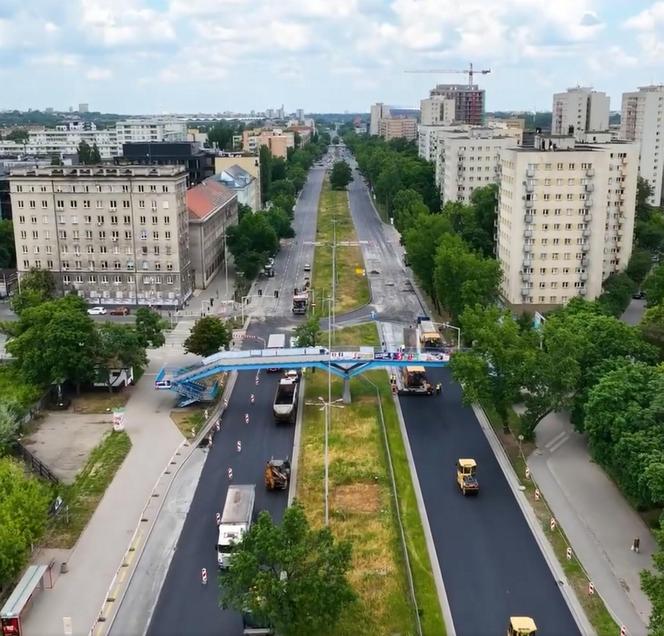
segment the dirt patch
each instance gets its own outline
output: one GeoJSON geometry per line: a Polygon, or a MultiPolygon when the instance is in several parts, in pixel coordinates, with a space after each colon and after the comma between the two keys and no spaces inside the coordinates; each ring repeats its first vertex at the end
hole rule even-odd
{"type": "Polygon", "coordinates": [[[365,483],[356,483],[337,487],[334,491],[332,498],[332,505],[336,509],[351,513],[362,513],[375,514],[380,510],[381,506],[379,488],[377,484],[365,483]]]}
{"type": "Polygon", "coordinates": [[[100,414],[111,413],[114,408],[120,408],[126,405],[132,393],[133,387],[125,387],[121,391],[110,393],[105,389],[86,392],[72,398],[71,411],[78,414],[100,414]]]}

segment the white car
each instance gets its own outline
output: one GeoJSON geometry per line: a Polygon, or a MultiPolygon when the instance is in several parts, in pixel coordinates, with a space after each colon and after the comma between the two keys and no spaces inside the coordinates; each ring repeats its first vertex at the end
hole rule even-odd
{"type": "Polygon", "coordinates": [[[305,263],[303,267],[303,271],[306,272],[310,272],[311,270],[311,266],[309,263],[305,263]]]}
{"type": "Polygon", "coordinates": [[[92,307],[87,310],[88,315],[105,315],[107,312],[105,308],[101,306],[94,306],[96,307],[92,307]]]}

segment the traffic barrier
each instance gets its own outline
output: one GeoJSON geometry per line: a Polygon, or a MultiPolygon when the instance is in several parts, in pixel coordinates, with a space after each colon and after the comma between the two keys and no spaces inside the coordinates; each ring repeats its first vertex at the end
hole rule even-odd
{"type": "Polygon", "coordinates": [[[221,421],[222,420],[218,419],[215,425],[215,428],[217,432],[220,431],[221,425],[221,421]]]}
{"type": "Polygon", "coordinates": [[[571,547],[568,547],[566,550],[566,556],[567,560],[571,560],[572,556],[572,551],[571,547]]]}
{"type": "Polygon", "coordinates": [[[242,444],[240,440],[239,440],[236,442],[237,452],[240,453],[242,448],[242,444]]]}
{"type": "Polygon", "coordinates": [[[245,420],[245,424],[249,424],[249,414],[247,413],[245,413],[244,420],[245,420]]]}
{"type": "Polygon", "coordinates": [[[555,518],[551,517],[550,524],[550,529],[551,531],[555,530],[557,524],[555,518]]]}
{"type": "Polygon", "coordinates": [[[529,467],[526,466],[525,469],[525,475],[526,479],[530,479],[530,471],[529,467]]]}
{"type": "Polygon", "coordinates": [[[211,433],[208,437],[208,446],[210,449],[213,445],[213,438],[211,433]]]}
{"type": "Polygon", "coordinates": [[[250,403],[253,404],[255,403],[255,395],[252,393],[250,396],[250,403]]]}
{"type": "Polygon", "coordinates": [[[540,493],[539,489],[536,489],[534,494],[536,502],[540,500],[540,493]]]}
{"type": "Polygon", "coordinates": [[[227,473],[229,481],[230,480],[232,480],[233,476],[233,471],[231,467],[229,467],[227,473]]]}
{"type": "Polygon", "coordinates": [[[224,409],[227,409],[228,407],[228,400],[225,398],[223,401],[224,409]]]}
{"type": "Polygon", "coordinates": [[[221,523],[221,516],[219,512],[217,512],[215,516],[216,518],[216,523],[218,527],[221,523]]]}
{"type": "Polygon", "coordinates": [[[257,375],[255,382],[256,386],[260,385],[259,384],[259,378],[257,375]]]}
{"type": "Polygon", "coordinates": [[[627,636],[627,629],[625,625],[621,625],[620,632],[620,636],[627,636]]]}
{"type": "Polygon", "coordinates": [[[590,581],[588,585],[588,594],[590,595],[594,595],[595,591],[595,589],[594,585],[592,581],[590,581]]]}
{"type": "Polygon", "coordinates": [[[202,568],[201,571],[201,580],[203,585],[206,585],[207,583],[207,572],[206,568],[202,568]]]}

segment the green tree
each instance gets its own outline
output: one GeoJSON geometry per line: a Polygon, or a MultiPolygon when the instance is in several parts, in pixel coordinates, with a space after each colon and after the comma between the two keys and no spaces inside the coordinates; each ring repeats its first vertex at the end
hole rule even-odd
{"type": "Polygon", "coordinates": [[[319,321],[317,317],[311,315],[305,322],[298,325],[294,331],[294,335],[297,339],[297,343],[298,347],[312,347],[318,345],[321,333],[319,321]]]}
{"type": "Polygon", "coordinates": [[[293,183],[297,192],[301,191],[306,182],[307,176],[306,170],[300,165],[295,164],[295,165],[292,164],[288,166],[287,173],[287,177],[289,181],[293,183]]]}
{"type": "Polygon", "coordinates": [[[134,326],[105,322],[99,326],[100,345],[99,354],[99,370],[110,391],[113,390],[109,381],[109,372],[113,369],[123,368],[132,369],[137,372],[146,367],[148,360],[142,338],[134,326]]]}
{"type": "Polygon", "coordinates": [[[644,282],[642,287],[645,292],[648,308],[659,304],[664,300],[664,265],[659,265],[653,269],[644,282]]]}
{"type": "Polygon", "coordinates": [[[99,337],[95,324],[87,314],[85,302],[77,296],[70,295],[63,298],[49,301],[23,311],[14,327],[14,337],[7,342],[6,348],[15,358],[22,374],[28,381],[43,385],[57,384],[67,381],[74,383],[79,392],[81,384],[91,381],[94,377],[95,363],[99,349],[99,337]]]}
{"type": "Polygon", "coordinates": [[[324,635],[333,634],[340,616],[357,598],[345,575],[351,566],[351,546],[349,542],[337,542],[328,527],[312,531],[302,508],[297,502],[286,510],[281,525],[274,524],[266,510],[260,513],[257,521],[244,536],[236,550],[230,567],[220,583],[222,607],[249,612],[256,618],[272,625],[277,633],[286,636],[324,635]]]}
{"type": "Polygon", "coordinates": [[[475,306],[466,308],[460,318],[462,332],[466,341],[473,342],[470,350],[456,353],[451,360],[450,366],[456,380],[464,387],[464,400],[468,403],[482,402],[493,406],[507,430],[511,405],[515,402],[524,383],[526,371],[532,366],[530,360],[534,357],[536,349],[531,332],[524,333],[510,314],[495,307],[485,307],[475,306]]]}
{"type": "Polygon", "coordinates": [[[95,141],[90,151],[89,162],[92,164],[97,164],[101,163],[101,157],[99,149],[95,141]]]}
{"type": "Polygon", "coordinates": [[[78,153],[79,163],[86,165],[92,164],[92,150],[89,144],[83,139],[78,146],[78,153]]]}
{"type": "Polygon", "coordinates": [[[252,214],[253,212],[252,208],[248,205],[240,203],[238,203],[238,222],[241,222],[243,217],[248,214],[252,214]]]}
{"type": "Polygon", "coordinates": [[[222,320],[214,316],[206,316],[197,320],[184,344],[185,351],[189,353],[193,353],[204,357],[212,355],[228,345],[231,339],[231,332],[222,320]]]}
{"type": "Polygon", "coordinates": [[[16,257],[13,225],[11,220],[1,219],[0,222],[0,269],[13,268],[16,266],[16,257]]]}
{"type": "Polygon", "coordinates": [[[330,176],[330,183],[332,188],[338,190],[343,190],[352,180],[352,170],[348,163],[344,161],[336,161],[333,165],[330,176]]]}
{"type": "Polygon", "coordinates": [[[276,234],[279,239],[284,238],[291,238],[295,236],[295,233],[291,225],[291,220],[287,213],[278,208],[272,208],[271,210],[263,212],[265,215],[276,234]]]}
{"type": "Polygon", "coordinates": [[[275,254],[278,249],[278,236],[265,214],[253,214],[243,217],[241,222],[228,228],[227,241],[228,248],[234,258],[236,266],[241,273],[248,279],[254,279],[269,257],[275,254]]]}
{"type": "Polygon", "coordinates": [[[641,573],[641,585],[643,590],[648,597],[652,605],[649,624],[649,636],[661,636],[664,632],[664,521],[660,521],[660,528],[653,533],[657,543],[657,550],[653,555],[653,567],[649,569],[644,569],[641,573]]]}
{"type": "Polygon", "coordinates": [[[30,555],[31,546],[39,541],[45,530],[47,521],[50,496],[49,488],[34,477],[26,475],[23,465],[9,458],[1,458],[0,463],[0,586],[4,589],[16,578],[25,565],[30,555]]]}
{"type": "Polygon", "coordinates": [[[0,456],[8,454],[16,441],[20,427],[18,415],[15,409],[8,403],[3,401],[0,405],[0,456]]]}
{"type": "Polygon", "coordinates": [[[274,196],[270,199],[273,207],[280,209],[283,211],[292,219],[294,215],[295,197],[284,193],[279,194],[274,196]]]}
{"type": "Polygon", "coordinates": [[[165,337],[163,333],[166,323],[156,311],[146,307],[139,307],[136,311],[135,327],[138,337],[140,346],[144,348],[159,348],[165,344],[165,337]]]}
{"type": "Polygon", "coordinates": [[[660,359],[664,359],[664,303],[661,303],[646,310],[639,325],[642,335],[646,341],[659,348],[660,354],[660,359]]]}
{"type": "Polygon", "coordinates": [[[15,129],[8,133],[5,137],[5,139],[11,141],[15,141],[16,143],[25,144],[29,141],[29,133],[27,129],[15,129]]]}
{"type": "Polygon", "coordinates": [[[287,164],[285,158],[272,156],[271,165],[270,163],[271,171],[271,178],[272,182],[274,182],[286,179],[286,174],[287,164]]]}
{"type": "Polygon", "coordinates": [[[452,228],[448,217],[438,214],[427,214],[418,216],[409,228],[405,231],[404,242],[410,263],[412,269],[420,281],[424,290],[430,295],[434,296],[434,264],[437,246],[443,236],[452,233],[452,228]]]}
{"type": "Polygon", "coordinates": [[[629,262],[625,272],[633,282],[640,286],[650,270],[652,266],[651,254],[647,250],[636,247],[633,251],[629,262]]]}
{"type": "Polygon", "coordinates": [[[282,180],[273,181],[270,187],[270,198],[272,198],[283,194],[289,196],[294,197],[296,193],[296,189],[294,183],[288,179],[280,179],[282,180]]]}
{"type": "Polygon", "coordinates": [[[461,238],[455,235],[444,235],[439,242],[434,261],[434,284],[437,300],[453,319],[457,319],[465,307],[478,304],[483,306],[494,302],[497,297],[500,278],[500,266],[495,260],[484,258],[468,249],[461,238]]]}
{"type": "Polygon", "coordinates": [[[650,183],[646,180],[639,176],[637,179],[637,190],[635,208],[636,218],[640,220],[646,221],[650,218],[652,211],[652,207],[648,200],[652,195],[653,191],[650,183]]]}
{"type": "Polygon", "coordinates": [[[429,215],[429,210],[419,193],[411,188],[407,188],[398,192],[394,197],[393,204],[394,225],[399,232],[403,234],[408,229],[413,226],[420,215],[429,215]]]}
{"type": "Polygon", "coordinates": [[[637,290],[637,286],[632,279],[623,272],[618,272],[610,275],[603,283],[603,294],[598,298],[598,303],[605,312],[616,317],[621,316],[629,304],[633,293],[637,290]]]}
{"type": "Polygon", "coordinates": [[[493,255],[493,247],[495,242],[493,238],[495,231],[495,222],[497,217],[498,195],[498,186],[495,182],[483,187],[475,188],[471,195],[471,205],[474,210],[475,221],[478,232],[483,234],[483,241],[477,245],[483,255],[488,257],[493,255]]]}

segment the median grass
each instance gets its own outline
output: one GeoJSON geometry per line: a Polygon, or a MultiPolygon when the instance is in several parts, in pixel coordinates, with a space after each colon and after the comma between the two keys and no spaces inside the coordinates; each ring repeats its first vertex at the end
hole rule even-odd
{"type": "Polygon", "coordinates": [[[126,432],[110,432],[93,450],[85,465],[72,484],[62,488],[61,494],[69,509],[68,514],[61,513],[45,541],[47,548],[72,548],[96,509],[111,481],[130,450],[131,442],[126,432]]]}
{"type": "MultiPolygon", "coordinates": [[[[438,636],[445,633],[407,460],[388,380],[383,370],[366,374],[380,391],[390,451],[392,455],[398,499],[395,503],[388,469],[386,451],[374,387],[361,377],[351,381],[352,404],[332,409],[329,443],[330,470],[330,524],[335,536],[353,543],[353,565],[349,578],[359,597],[357,606],[344,617],[341,625],[334,632],[338,634],[417,634],[416,620],[410,596],[395,505],[399,505],[414,582],[417,605],[424,633],[438,636]]],[[[307,405],[304,412],[297,494],[314,526],[324,524],[323,438],[325,413],[318,406],[307,405]]],[[[377,345],[379,341],[375,323],[366,323],[339,330],[338,343],[351,345],[377,345]]],[[[317,372],[306,377],[306,402],[316,402],[320,396],[327,400],[327,373],[317,372]]],[[[334,378],[332,384],[333,399],[340,397],[343,388],[341,380],[334,378]]]]}
{"type": "MultiPolygon", "coordinates": [[[[621,631],[604,604],[599,594],[588,595],[589,580],[581,564],[574,553],[569,561],[565,555],[570,544],[562,528],[558,524],[554,531],[550,531],[550,521],[553,515],[544,498],[541,495],[539,501],[535,500],[535,483],[525,475],[526,464],[524,458],[536,449],[533,443],[523,442],[520,450],[518,442],[511,433],[505,433],[499,417],[493,407],[482,405],[486,414],[528,496],[529,503],[533,509],[579,601],[598,636],[614,636],[621,631]]],[[[511,409],[509,415],[509,424],[512,431],[519,431],[518,415],[511,409]]]]}
{"type": "Polygon", "coordinates": [[[332,243],[334,235],[334,222],[336,219],[336,299],[335,308],[337,315],[351,311],[367,304],[370,300],[370,293],[360,245],[343,246],[338,243],[357,241],[348,205],[348,199],[346,190],[337,191],[331,189],[328,178],[323,183],[319,206],[317,225],[316,242],[324,243],[315,247],[312,286],[315,295],[316,315],[327,316],[329,307],[322,300],[332,295],[332,243]]]}

